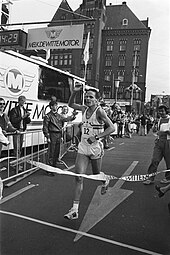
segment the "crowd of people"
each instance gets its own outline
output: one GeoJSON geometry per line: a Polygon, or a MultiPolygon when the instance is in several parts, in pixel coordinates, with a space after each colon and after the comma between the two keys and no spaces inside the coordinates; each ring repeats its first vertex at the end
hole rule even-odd
{"type": "MultiPolygon", "coordinates": [[[[140,114],[132,113],[123,111],[119,105],[120,104],[115,103],[112,105],[108,105],[103,102],[100,103],[101,106],[106,112],[108,116],[115,125],[116,123],[116,130],[117,130],[113,136],[116,137],[120,138],[125,137],[131,138],[133,133],[134,133],[145,136],[148,134],[156,120],[150,115],[144,113],[140,114]]],[[[108,147],[107,145],[106,148],[108,147]]]]}

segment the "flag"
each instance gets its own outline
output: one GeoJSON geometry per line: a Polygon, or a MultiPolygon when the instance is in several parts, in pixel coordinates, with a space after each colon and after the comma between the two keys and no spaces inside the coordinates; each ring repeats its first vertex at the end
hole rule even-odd
{"type": "Polygon", "coordinates": [[[86,43],[83,54],[84,55],[84,59],[83,59],[85,63],[86,66],[89,59],[89,46],[90,36],[90,32],[88,32],[87,40],[86,43]]]}
{"type": "Polygon", "coordinates": [[[46,61],[47,59],[47,62],[50,57],[50,49],[47,49],[46,52],[46,61]]]}

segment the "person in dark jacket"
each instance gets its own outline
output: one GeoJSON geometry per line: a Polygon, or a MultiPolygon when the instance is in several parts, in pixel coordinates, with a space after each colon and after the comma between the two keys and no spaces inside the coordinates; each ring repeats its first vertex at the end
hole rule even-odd
{"type": "MultiPolygon", "coordinates": [[[[56,167],[56,164],[60,164],[62,163],[59,159],[60,150],[60,146],[62,135],[62,129],[64,122],[71,121],[75,119],[75,117],[74,112],[71,116],[65,117],[62,116],[62,115],[57,112],[58,108],[58,104],[57,101],[52,100],[49,104],[51,111],[44,116],[43,125],[43,131],[44,135],[47,139],[48,144],[47,163],[49,165],[56,167]]],[[[54,174],[46,172],[48,173],[46,174],[53,176],[54,174]]]]}
{"type": "MultiPolygon", "coordinates": [[[[24,96],[19,96],[18,100],[18,104],[16,107],[12,108],[10,112],[9,113],[9,117],[12,124],[18,131],[23,132],[26,130],[27,126],[31,121],[30,116],[29,118],[30,114],[24,107],[25,102],[26,104],[26,97],[24,96]]],[[[13,138],[14,152],[14,156],[18,159],[21,155],[22,148],[23,144],[23,134],[18,134],[20,135],[14,135],[13,138]]]]}
{"type": "Polygon", "coordinates": [[[144,113],[143,113],[141,117],[140,118],[140,119],[141,126],[140,129],[141,127],[140,132],[141,137],[144,133],[144,136],[146,136],[146,132],[147,118],[144,113]]]}
{"type": "MultiPolygon", "coordinates": [[[[5,100],[2,98],[0,98],[0,126],[2,130],[2,132],[6,137],[6,132],[16,132],[17,129],[13,127],[13,126],[10,121],[8,117],[4,112],[5,104],[5,100]]],[[[1,155],[1,154],[3,142],[0,142],[0,157],[1,155]]]]}

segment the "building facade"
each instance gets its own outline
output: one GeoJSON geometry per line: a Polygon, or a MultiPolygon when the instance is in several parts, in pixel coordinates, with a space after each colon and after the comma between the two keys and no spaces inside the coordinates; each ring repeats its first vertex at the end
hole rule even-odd
{"type": "Polygon", "coordinates": [[[148,46],[151,30],[148,26],[148,20],[140,21],[130,9],[124,1],[121,5],[106,5],[106,0],[83,0],[78,9],[73,11],[66,0],[62,0],[60,5],[48,26],[58,26],[74,24],[84,24],[83,49],[56,50],[52,50],[49,62],[51,65],[61,69],[66,70],[78,76],[82,77],[86,76],[87,83],[92,86],[99,88],[102,95],[106,100],[112,104],[117,101],[128,110],[136,109],[135,111],[140,112],[145,101],[146,85],[146,76],[147,64],[148,46]],[[83,53],[87,38],[88,32],[90,32],[89,59],[87,66],[87,70],[85,75],[85,67],[83,59],[83,53]],[[115,80],[119,79],[119,87],[115,87],[115,80]]]}

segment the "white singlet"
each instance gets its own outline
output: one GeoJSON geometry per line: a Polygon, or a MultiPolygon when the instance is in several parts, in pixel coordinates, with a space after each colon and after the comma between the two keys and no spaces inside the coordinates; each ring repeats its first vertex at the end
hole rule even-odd
{"type": "Polygon", "coordinates": [[[99,123],[99,122],[97,119],[96,113],[99,108],[98,106],[89,118],[87,118],[87,108],[83,114],[82,119],[82,125],[81,129],[82,133],[81,137],[81,141],[79,144],[78,149],[78,153],[83,154],[90,157],[92,159],[96,159],[102,157],[104,154],[103,147],[103,143],[99,140],[98,140],[91,144],[88,143],[87,139],[93,136],[98,135],[103,132],[104,132],[104,122],[103,124],[99,123]]]}

